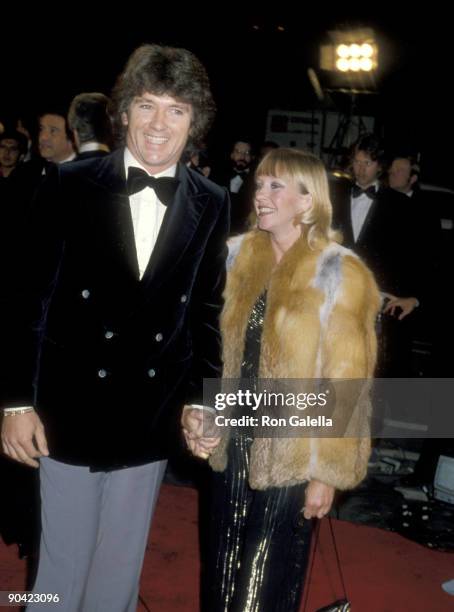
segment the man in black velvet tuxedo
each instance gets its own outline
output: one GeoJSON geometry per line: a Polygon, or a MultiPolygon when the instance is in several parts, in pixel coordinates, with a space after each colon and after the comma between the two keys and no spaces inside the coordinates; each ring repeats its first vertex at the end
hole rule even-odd
{"type": "Polygon", "coordinates": [[[5,454],[32,467],[40,464],[43,533],[35,592],[59,594],[62,611],[131,612],[136,609],[139,579],[150,522],[168,455],[177,444],[182,405],[202,402],[202,378],[221,376],[219,317],[222,306],[228,221],[228,192],[177,162],[189,138],[195,142],[202,137],[215,115],[207,75],[199,61],[187,50],[145,44],[133,53],[113,90],[118,123],[124,129],[126,146],[108,156],[55,167],[50,172],[34,203],[29,231],[10,258],[16,269],[2,298],[2,324],[10,329],[5,338],[16,337],[12,360],[7,346],[2,345],[0,377],[4,413],[2,437],[5,454]]]}

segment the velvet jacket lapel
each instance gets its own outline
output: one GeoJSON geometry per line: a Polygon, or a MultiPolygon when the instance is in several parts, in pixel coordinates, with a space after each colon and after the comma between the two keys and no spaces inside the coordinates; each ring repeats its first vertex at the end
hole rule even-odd
{"type": "Polygon", "coordinates": [[[210,196],[208,192],[200,194],[193,182],[189,172],[184,165],[178,163],[177,177],[180,181],[173,204],[167,208],[156,243],[143,277],[142,282],[144,288],[159,286],[164,279],[170,275],[182,256],[195,233],[204,210],[210,196]]]}
{"type": "Polygon", "coordinates": [[[101,197],[97,206],[97,222],[102,225],[107,234],[107,248],[110,249],[109,257],[115,268],[123,270],[137,281],[139,280],[139,271],[131,212],[126,186],[126,181],[124,165],[123,148],[100,160],[97,173],[92,180],[105,191],[105,198],[101,197]]]}

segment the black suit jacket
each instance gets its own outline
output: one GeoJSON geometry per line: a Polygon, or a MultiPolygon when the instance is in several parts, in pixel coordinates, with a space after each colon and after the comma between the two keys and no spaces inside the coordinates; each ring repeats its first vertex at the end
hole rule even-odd
{"type": "Polygon", "coordinates": [[[418,296],[420,284],[417,276],[422,273],[417,262],[418,253],[421,249],[417,244],[417,238],[410,214],[410,205],[407,197],[391,189],[380,188],[372,204],[356,242],[354,240],[351,213],[351,182],[339,178],[331,183],[331,195],[333,203],[333,226],[342,232],[344,245],[358,254],[373,272],[381,291],[392,293],[400,297],[418,296]]]}
{"type": "Polygon", "coordinates": [[[254,204],[255,184],[254,167],[251,166],[248,173],[244,174],[242,183],[238,192],[234,193],[230,191],[230,183],[235,174],[231,166],[227,166],[217,171],[213,171],[210,177],[216,184],[226,187],[229,193],[231,208],[230,234],[233,235],[241,234],[249,230],[248,226],[249,218],[254,209],[253,202],[254,204]]]}
{"type": "Polygon", "coordinates": [[[142,280],[139,276],[129,201],[126,193],[122,150],[105,157],[53,168],[39,192],[31,213],[29,233],[25,258],[3,292],[3,336],[10,345],[2,347],[1,384],[4,405],[35,404],[46,428],[52,458],[101,470],[129,466],[167,457],[176,440],[172,435],[182,402],[202,401],[202,377],[219,377],[221,372],[219,321],[225,276],[226,237],[228,229],[228,196],[224,190],[179,164],[177,176],[181,180],[173,205],[167,208],[157,242],[142,280]]]}

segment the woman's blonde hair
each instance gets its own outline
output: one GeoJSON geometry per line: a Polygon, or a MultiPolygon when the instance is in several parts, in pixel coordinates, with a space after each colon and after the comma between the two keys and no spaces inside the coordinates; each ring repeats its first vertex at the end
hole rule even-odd
{"type": "Polygon", "coordinates": [[[256,178],[261,175],[272,176],[296,183],[303,194],[310,194],[312,198],[312,207],[297,218],[297,222],[303,224],[303,233],[310,248],[322,247],[327,243],[334,240],[339,242],[339,235],[331,229],[332,217],[332,206],[330,198],[327,174],[323,162],[313,154],[299,149],[291,148],[279,148],[270,151],[260,162],[255,172],[256,178]]]}

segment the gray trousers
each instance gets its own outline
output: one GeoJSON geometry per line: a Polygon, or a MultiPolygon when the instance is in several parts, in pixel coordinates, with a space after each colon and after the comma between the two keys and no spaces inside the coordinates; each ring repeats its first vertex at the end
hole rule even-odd
{"type": "Polygon", "coordinates": [[[107,472],[90,472],[88,468],[64,464],[48,458],[41,458],[40,464],[41,499],[42,503],[42,528],[38,572],[33,592],[38,594],[47,593],[58,594],[59,604],[30,604],[26,611],[81,612],[136,612],[140,575],[147,542],[148,532],[167,461],[156,462],[137,467],[107,472]]]}

